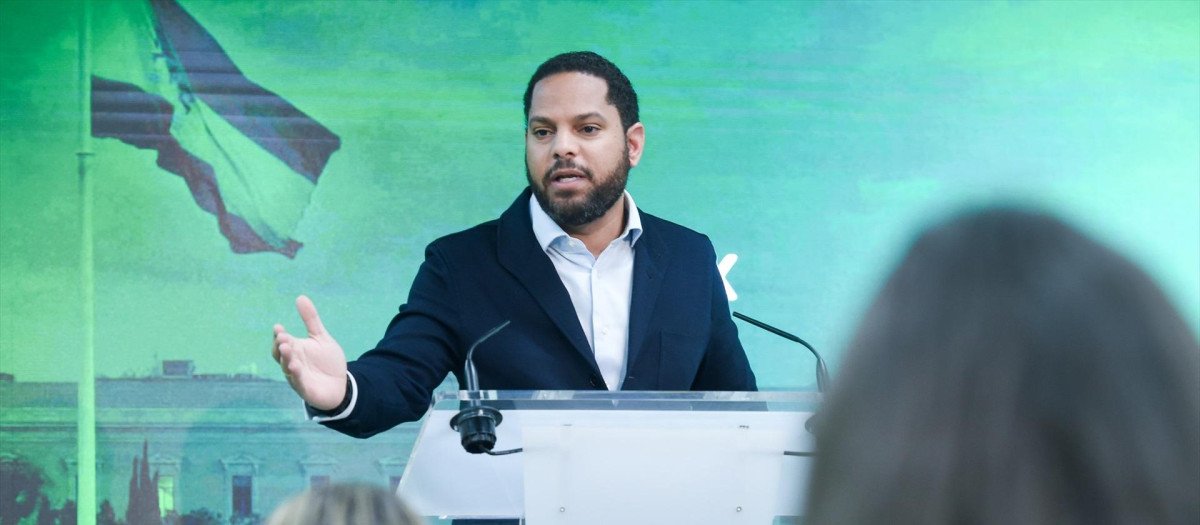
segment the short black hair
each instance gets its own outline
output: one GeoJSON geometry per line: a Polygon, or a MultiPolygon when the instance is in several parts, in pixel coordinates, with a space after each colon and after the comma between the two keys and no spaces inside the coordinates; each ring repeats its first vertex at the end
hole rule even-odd
{"type": "Polygon", "coordinates": [[[551,58],[540,65],[529,81],[524,96],[524,113],[526,122],[528,122],[532,93],[537,82],[549,76],[560,73],[577,72],[597,77],[605,81],[607,85],[607,102],[615,106],[621,119],[623,129],[627,130],[639,121],[639,115],[637,95],[630,81],[616,65],[598,54],[588,51],[579,51],[560,54],[551,58]]]}

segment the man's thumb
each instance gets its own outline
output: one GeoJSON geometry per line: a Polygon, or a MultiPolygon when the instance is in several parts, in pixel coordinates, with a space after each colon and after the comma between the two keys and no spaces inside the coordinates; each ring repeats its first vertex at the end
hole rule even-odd
{"type": "Polygon", "coordinates": [[[312,337],[325,334],[325,329],[320,319],[316,308],[312,301],[304,295],[300,295],[296,301],[296,305],[297,309],[310,337],[312,337]]]}

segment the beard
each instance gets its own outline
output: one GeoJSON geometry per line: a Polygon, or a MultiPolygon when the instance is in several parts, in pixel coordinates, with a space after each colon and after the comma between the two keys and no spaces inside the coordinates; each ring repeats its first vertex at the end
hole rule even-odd
{"type": "Polygon", "coordinates": [[[631,165],[627,145],[620,162],[607,176],[597,179],[591,170],[576,165],[570,160],[558,160],[543,174],[541,184],[536,184],[526,161],[527,178],[536,200],[549,217],[562,227],[576,227],[595,221],[604,215],[624,194],[631,165]],[[581,171],[587,179],[593,183],[592,188],[583,197],[582,202],[575,199],[553,199],[547,194],[551,183],[551,173],[561,169],[573,169],[581,171]]]}

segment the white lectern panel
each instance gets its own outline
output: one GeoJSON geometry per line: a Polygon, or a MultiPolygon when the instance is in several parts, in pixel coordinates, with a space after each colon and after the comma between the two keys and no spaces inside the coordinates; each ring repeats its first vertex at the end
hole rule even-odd
{"type": "Polygon", "coordinates": [[[524,518],[528,524],[655,523],[769,524],[775,516],[802,516],[804,479],[807,474],[813,440],[803,427],[820,398],[811,393],[756,393],[544,392],[483,392],[473,398],[501,410],[504,418],[498,429],[497,451],[523,447],[523,452],[504,456],[472,455],[464,451],[448,422],[467,398],[466,393],[441,393],[422,429],[399,488],[400,495],[421,514],[459,518],[524,518]]]}

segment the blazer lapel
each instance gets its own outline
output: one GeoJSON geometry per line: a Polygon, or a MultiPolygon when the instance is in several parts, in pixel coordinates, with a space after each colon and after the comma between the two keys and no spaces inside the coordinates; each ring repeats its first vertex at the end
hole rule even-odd
{"type": "Polygon", "coordinates": [[[558,276],[557,271],[538,243],[533,231],[528,207],[531,191],[527,188],[501,216],[499,222],[497,244],[499,263],[516,278],[531,294],[553,322],[591,366],[596,375],[600,374],[595,358],[580,324],[569,295],[558,276]]]}
{"type": "Polygon", "coordinates": [[[657,235],[654,218],[641,211],[643,231],[634,248],[635,255],[633,273],[628,337],[627,368],[631,368],[636,361],[645,341],[652,313],[663,282],[663,276],[669,264],[669,250],[666,243],[657,235]]]}

